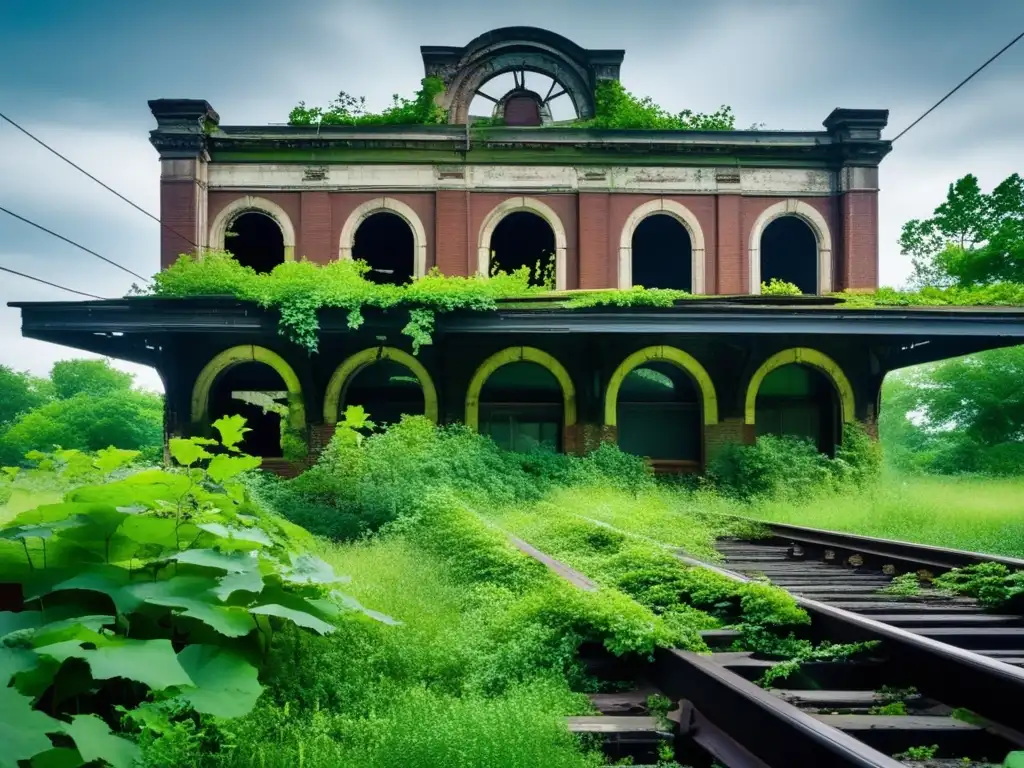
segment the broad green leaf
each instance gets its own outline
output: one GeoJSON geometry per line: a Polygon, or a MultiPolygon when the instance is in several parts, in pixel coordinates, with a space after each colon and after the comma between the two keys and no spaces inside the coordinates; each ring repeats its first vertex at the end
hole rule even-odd
{"type": "Polygon", "coordinates": [[[313,614],[276,604],[267,604],[249,608],[249,613],[262,615],[275,616],[291,620],[296,625],[310,629],[320,634],[329,634],[335,630],[334,626],[318,618],[313,614]]]}
{"type": "Polygon", "coordinates": [[[203,459],[211,458],[212,455],[194,441],[190,439],[180,438],[171,438],[168,442],[169,453],[174,460],[179,464],[183,466],[190,466],[203,459]]]}
{"type": "Polygon", "coordinates": [[[0,638],[3,638],[7,634],[28,628],[34,629],[40,626],[42,619],[42,614],[38,611],[23,611],[21,612],[0,612],[0,638]]]}
{"type": "Polygon", "coordinates": [[[88,615],[79,617],[64,619],[49,623],[39,628],[33,633],[32,642],[34,646],[39,647],[69,640],[90,640],[100,633],[104,627],[113,625],[116,621],[114,616],[106,615],[88,615]]]}
{"type": "Polygon", "coordinates": [[[54,748],[36,755],[32,760],[30,764],[31,768],[78,768],[83,765],[83,760],[77,749],[67,748],[54,748]]]}
{"type": "Polygon", "coordinates": [[[195,537],[195,530],[193,526],[183,526],[178,529],[176,519],[165,517],[157,517],[146,515],[134,515],[125,520],[120,529],[120,533],[141,545],[154,547],[154,552],[161,552],[176,549],[179,541],[189,540],[189,532],[195,537]]]}
{"type": "Polygon", "coordinates": [[[237,445],[251,429],[245,426],[246,419],[239,415],[221,417],[211,425],[220,433],[221,443],[226,447],[237,452],[237,445]]]}
{"type": "Polygon", "coordinates": [[[349,577],[335,574],[332,567],[320,558],[307,553],[297,555],[290,551],[291,566],[282,568],[282,575],[285,580],[293,583],[306,584],[317,584],[346,583],[350,581],[349,577]]]}
{"type": "Polygon", "coordinates": [[[183,564],[187,564],[216,569],[231,573],[241,573],[258,569],[258,559],[244,553],[223,553],[214,549],[189,549],[172,556],[169,560],[173,560],[183,564]]]}
{"type": "Polygon", "coordinates": [[[40,753],[51,749],[53,745],[46,734],[63,732],[65,724],[38,711],[32,709],[32,700],[24,696],[13,688],[0,688],[0,711],[3,715],[0,719],[0,768],[18,768],[18,761],[27,760],[40,753]]]}
{"type": "Polygon", "coordinates": [[[1003,764],[1003,768],[1024,768],[1024,751],[1015,751],[1008,754],[1005,759],[1003,764]]]}
{"type": "Polygon", "coordinates": [[[118,613],[124,615],[137,608],[141,601],[130,589],[130,575],[127,570],[113,566],[98,564],[90,567],[74,577],[58,583],[43,594],[69,590],[85,590],[106,594],[112,601],[118,613]]]}
{"type": "Polygon", "coordinates": [[[82,648],[80,642],[70,641],[36,649],[38,654],[51,656],[56,659],[79,658],[89,664],[93,677],[102,680],[120,677],[141,682],[155,690],[162,690],[168,687],[193,684],[191,680],[179,664],[170,641],[165,639],[141,640],[118,638],[93,649],[82,648]]]}
{"type": "Polygon", "coordinates": [[[33,651],[23,648],[15,648],[0,646],[0,687],[6,687],[14,675],[33,669],[39,663],[40,659],[33,651]]]}
{"type": "Polygon", "coordinates": [[[222,454],[217,454],[210,462],[207,468],[207,473],[214,482],[221,483],[244,472],[258,468],[261,464],[262,460],[258,457],[242,455],[237,456],[222,454]]]}
{"type": "Polygon", "coordinates": [[[132,588],[134,593],[148,604],[176,609],[183,615],[201,621],[220,633],[229,637],[243,637],[255,628],[255,623],[245,608],[233,606],[223,606],[213,601],[217,599],[212,590],[219,584],[214,580],[206,577],[178,576],[171,579],[139,584],[132,588]]]}
{"type": "Polygon", "coordinates": [[[114,735],[107,724],[95,715],[78,715],[72,717],[71,723],[66,725],[64,730],[73,740],[83,760],[88,763],[101,759],[115,768],[131,768],[140,756],[139,748],[127,739],[114,735]]]}
{"type": "Polygon", "coordinates": [[[213,593],[221,600],[227,600],[235,591],[242,591],[260,594],[264,585],[262,576],[258,569],[246,572],[226,574],[218,580],[218,586],[213,589],[213,593]]]}
{"type": "Polygon", "coordinates": [[[96,453],[96,457],[93,462],[94,467],[105,474],[108,474],[128,464],[140,455],[140,451],[118,449],[111,446],[105,449],[101,449],[96,453]]]}
{"type": "Polygon", "coordinates": [[[178,656],[179,662],[196,684],[197,688],[184,690],[178,698],[188,702],[197,712],[223,718],[239,717],[248,713],[255,704],[262,690],[258,680],[258,670],[240,655],[228,649],[209,645],[189,645],[178,656]]]}
{"type": "Polygon", "coordinates": [[[47,523],[12,526],[0,531],[0,538],[15,540],[34,538],[48,539],[64,530],[89,525],[89,519],[84,516],[75,516],[77,517],[47,523]]]}
{"type": "Polygon", "coordinates": [[[267,546],[272,546],[273,543],[269,537],[262,529],[254,527],[250,528],[244,528],[228,527],[219,523],[205,523],[197,526],[202,530],[224,539],[257,543],[267,546]]]}

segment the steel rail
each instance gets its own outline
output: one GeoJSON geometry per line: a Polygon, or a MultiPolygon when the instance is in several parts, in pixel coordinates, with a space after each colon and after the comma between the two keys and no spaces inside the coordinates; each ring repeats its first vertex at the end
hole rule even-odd
{"type": "Polygon", "coordinates": [[[950,569],[990,562],[1000,563],[1011,569],[1024,571],[1024,559],[953,549],[902,541],[773,522],[738,516],[728,516],[769,529],[775,538],[829,548],[845,550],[882,559],[933,568],[950,569]]]}

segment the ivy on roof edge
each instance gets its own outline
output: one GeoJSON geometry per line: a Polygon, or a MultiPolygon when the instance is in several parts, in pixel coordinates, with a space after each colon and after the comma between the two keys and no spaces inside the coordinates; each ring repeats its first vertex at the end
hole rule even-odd
{"type": "MultiPolygon", "coordinates": [[[[304,260],[281,263],[271,273],[259,273],[241,264],[227,252],[209,251],[200,259],[184,253],[172,266],[154,276],[153,285],[143,289],[133,286],[133,294],[172,298],[189,298],[201,296],[231,296],[279,311],[279,333],[313,353],[318,350],[319,309],[331,308],[347,310],[349,328],[356,329],[364,323],[363,308],[408,310],[409,320],[402,332],[410,337],[413,353],[431,342],[436,313],[461,310],[497,311],[500,301],[514,300],[523,308],[578,309],[601,306],[630,307],[669,307],[681,300],[721,299],[715,296],[695,296],[684,291],[639,287],[561,293],[529,284],[530,271],[527,266],[511,273],[497,272],[489,278],[444,276],[437,269],[405,285],[381,285],[365,279],[369,267],[362,261],[340,260],[321,265],[304,260]]],[[[1024,306],[1024,284],[1003,283],[971,288],[926,288],[915,292],[883,288],[873,292],[845,292],[834,295],[844,300],[844,309],[895,306],[939,307],[950,306],[1024,306]]]]}

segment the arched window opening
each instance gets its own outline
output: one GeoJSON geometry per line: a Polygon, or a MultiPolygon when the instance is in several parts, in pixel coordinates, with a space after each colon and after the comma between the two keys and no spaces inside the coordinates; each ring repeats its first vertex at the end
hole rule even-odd
{"type": "Polygon", "coordinates": [[[485,80],[471,97],[469,108],[469,122],[498,119],[499,124],[511,126],[535,126],[561,121],[572,121],[579,117],[571,96],[565,87],[548,75],[532,71],[507,71],[485,80]]]}
{"type": "Polygon", "coordinates": [[[234,255],[235,259],[258,272],[266,273],[285,261],[285,251],[284,238],[281,228],[273,218],[261,211],[247,211],[233,219],[227,229],[225,239],[225,249],[234,255]]]}
{"type": "Polygon", "coordinates": [[[760,244],[761,282],[768,284],[773,278],[796,285],[805,294],[816,294],[818,290],[818,243],[814,232],[808,224],[797,216],[783,216],[771,222],[763,231],[760,244]]]}
{"type": "Polygon", "coordinates": [[[650,362],[632,370],[623,381],[618,394],[617,413],[618,444],[623,451],[648,458],[654,461],[687,464],[700,462],[702,442],[702,417],[699,390],[690,376],[675,365],[665,362],[650,362]]]}
{"type": "Polygon", "coordinates": [[[530,269],[530,285],[546,285],[555,286],[555,234],[548,222],[535,213],[528,211],[516,211],[505,216],[496,226],[491,237],[491,266],[489,275],[501,271],[510,273],[525,266],[530,269]]]}
{"type": "Polygon", "coordinates": [[[502,366],[489,376],[482,389],[479,400],[479,433],[491,436],[499,446],[507,450],[525,452],[539,448],[562,451],[562,432],[564,417],[563,393],[558,381],[552,373],[537,363],[522,361],[502,366]]]}
{"type": "Polygon", "coordinates": [[[794,363],[779,367],[768,374],[762,382],[757,394],[755,417],[755,427],[757,436],[768,434],[809,439],[819,452],[834,456],[836,446],[840,441],[841,407],[834,385],[826,374],[810,366],[794,363]]]}
{"type": "Polygon", "coordinates": [[[388,211],[379,211],[371,215],[361,222],[355,234],[352,252],[353,259],[365,261],[370,267],[370,272],[365,276],[371,281],[382,284],[404,284],[414,277],[415,247],[413,230],[401,216],[388,211]]]}
{"type": "Polygon", "coordinates": [[[364,367],[351,378],[342,396],[339,417],[348,405],[359,405],[363,407],[376,426],[398,423],[403,415],[423,415],[425,411],[425,398],[420,382],[407,367],[388,359],[383,359],[364,367]]]}
{"type": "Polygon", "coordinates": [[[636,286],[692,291],[692,242],[686,227],[674,217],[666,214],[657,214],[646,217],[633,231],[631,246],[632,270],[632,284],[636,286]]]}
{"type": "Polygon", "coordinates": [[[246,425],[251,431],[247,432],[239,446],[244,453],[265,458],[278,458],[282,456],[281,435],[281,416],[273,412],[264,412],[263,408],[253,403],[247,393],[261,393],[284,405],[287,398],[286,384],[277,372],[269,366],[258,362],[248,362],[231,367],[217,378],[210,396],[209,416],[211,423],[224,416],[241,415],[246,419],[246,425]]]}

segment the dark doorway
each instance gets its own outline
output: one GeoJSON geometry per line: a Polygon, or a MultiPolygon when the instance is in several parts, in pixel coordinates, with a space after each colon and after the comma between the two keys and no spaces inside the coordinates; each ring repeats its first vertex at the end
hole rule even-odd
{"type": "Polygon", "coordinates": [[[236,260],[258,272],[266,273],[285,261],[285,248],[282,230],[276,221],[267,214],[257,211],[248,211],[235,218],[228,227],[225,240],[225,249],[233,254],[236,260]]]}
{"type": "Polygon", "coordinates": [[[541,365],[531,362],[516,362],[499,367],[485,382],[479,398],[479,427],[481,434],[489,435],[501,447],[507,450],[525,452],[539,448],[556,451],[562,451],[562,434],[564,414],[562,389],[554,375],[541,365]]]}
{"type": "Polygon", "coordinates": [[[527,211],[518,211],[508,215],[499,222],[492,235],[490,245],[492,253],[490,274],[500,271],[510,273],[523,267],[530,268],[530,285],[544,285],[546,280],[553,287],[555,275],[555,235],[551,227],[540,215],[527,211]]]}
{"type": "Polygon", "coordinates": [[[692,243],[688,232],[684,225],[672,216],[665,214],[657,214],[645,218],[634,231],[631,242],[632,282],[634,286],[692,291],[692,243]]]}
{"type": "Polygon", "coordinates": [[[363,368],[357,372],[347,385],[341,401],[340,409],[342,413],[348,405],[361,405],[377,426],[396,423],[401,420],[402,415],[423,415],[425,411],[425,400],[420,382],[408,368],[390,360],[382,359],[363,368]]]}
{"type": "MultiPolygon", "coordinates": [[[[211,392],[209,412],[211,423],[224,416],[240,415],[246,418],[246,426],[252,430],[246,433],[239,446],[246,454],[268,458],[278,458],[282,456],[281,437],[281,417],[274,413],[264,413],[261,407],[236,398],[235,393],[254,391],[282,395],[286,394],[285,383],[276,371],[268,365],[256,362],[248,362],[232,367],[218,377],[211,392]]],[[[286,403],[285,397],[281,396],[277,402],[286,403]]]]}
{"type": "Polygon", "coordinates": [[[672,364],[665,362],[650,362],[631,371],[623,381],[618,395],[617,412],[618,444],[623,451],[658,461],[699,466],[702,450],[702,421],[699,391],[689,374],[672,364]]]}
{"type": "Polygon", "coordinates": [[[816,294],[818,290],[818,246],[815,233],[807,223],[795,216],[783,216],[771,222],[762,233],[760,247],[761,282],[768,284],[773,278],[796,285],[805,294],[816,294]]]}
{"type": "Polygon", "coordinates": [[[367,279],[380,284],[404,284],[414,277],[415,251],[415,242],[412,228],[400,215],[386,211],[380,211],[372,214],[361,223],[355,233],[352,253],[354,259],[365,261],[370,267],[370,271],[366,274],[367,279]]]}
{"type": "Polygon", "coordinates": [[[834,384],[827,375],[812,367],[794,363],[777,368],[766,376],[762,382],[757,395],[755,413],[756,435],[768,434],[808,439],[820,452],[832,456],[840,439],[840,411],[837,393],[834,384]]]}

